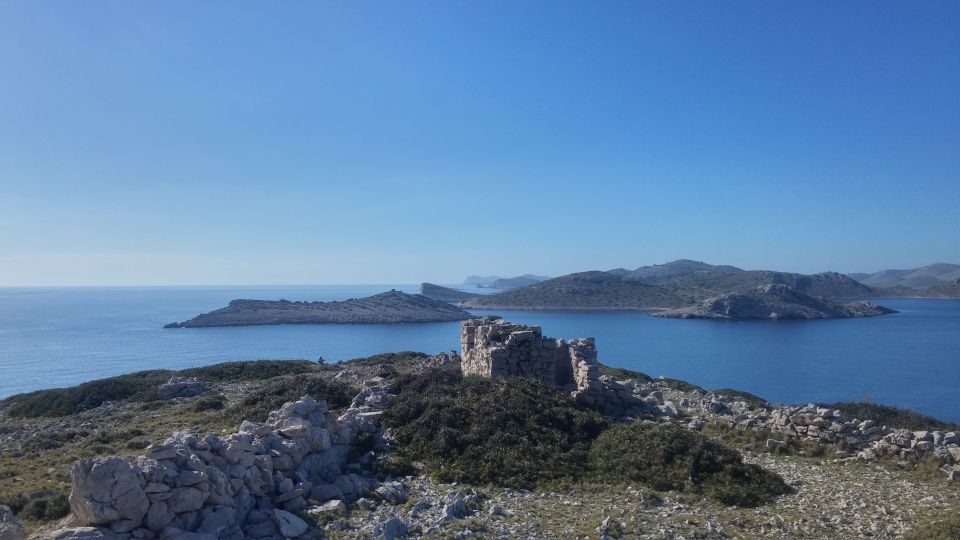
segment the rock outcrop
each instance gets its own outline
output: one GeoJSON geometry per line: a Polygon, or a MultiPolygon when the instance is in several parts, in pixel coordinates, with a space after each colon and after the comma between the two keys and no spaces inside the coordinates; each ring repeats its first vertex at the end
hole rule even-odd
{"type": "Polygon", "coordinates": [[[772,284],[760,287],[753,291],[747,292],[728,293],[705,300],[693,306],[654,313],[656,317],[735,320],[754,319],[822,319],[877,316],[896,312],[893,310],[867,302],[857,302],[841,304],[807,295],[783,284],[772,284]]]}
{"type": "Polygon", "coordinates": [[[198,380],[197,377],[172,377],[168,382],[158,387],[157,392],[157,399],[160,400],[197,396],[205,392],[210,388],[210,384],[198,380]]]}
{"type": "MultiPolygon", "coordinates": [[[[364,432],[382,447],[379,417],[392,398],[383,379],[371,379],[341,415],[327,409],[326,403],[307,396],[271,413],[266,424],[244,421],[238,432],[224,437],[178,432],[162,443],[148,447],[145,455],[137,457],[103,457],[82,459],[73,467],[70,506],[76,523],[86,527],[56,531],[56,538],[69,538],[88,533],[111,538],[191,538],[195,539],[292,538],[305,534],[310,526],[294,512],[323,512],[323,507],[308,507],[307,498],[334,506],[353,501],[377,488],[377,480],[361,473],[369,454],[356,458],[352,453],[357,436],[364,432]]],[[[383,497],[401,500],[405,492],[402,485],[385,488],[383,497]]]]}
{"type": "Polygon", "coordinates": [[[23,540],[25,536],[21,525],[8,506],[0,505],[0,540],[23,540]]]}
{"type": "Polygon", "coordinates": [[[258,300],[232,300],[228,306],[183,322],[167,324],[165,328],[188,328],[256,325],[309,324],[382,324],[424,322],[457,321],[473,317],[469,313],[448,303],[418,294],[413,295],[394,290],[364,298],[327,302],[296,302],[285,300],[274,301],[258,300]]]}

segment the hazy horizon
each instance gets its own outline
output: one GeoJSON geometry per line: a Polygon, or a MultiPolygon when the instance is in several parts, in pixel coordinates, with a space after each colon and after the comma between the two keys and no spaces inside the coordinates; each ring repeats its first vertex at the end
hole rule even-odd
{"type": "Polygon", "coordinates": [[[762,4],[584,2],[312,3],[238,6],[228,2],[144,4],[105,1],[96,3],[7,3],[0,5],[0,118],[0,286],[90,286],[459,283],[466,275],[564,274],[592,269],[631,268],[686,258],[747,268],[802,272],[871,272],[960,259],[960,2],[762,4]]]}

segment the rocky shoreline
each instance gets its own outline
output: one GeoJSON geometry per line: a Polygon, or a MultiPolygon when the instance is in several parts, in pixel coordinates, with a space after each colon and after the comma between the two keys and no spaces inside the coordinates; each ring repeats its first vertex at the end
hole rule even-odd
{"type": "Polygon", "coordinates": [[[393,290],[364,298],[326,302],[297,302],[285,300],[274,301],[258,300],[233,300],[227,307],[197,316],[187,321],[168,324],[164,328],[191,328],[260,325],[306,324],[387,324],[425,322],[438,322],[466,320],[472,316],[467,312],[446,302],[434,299],[419,294],[413,295],[393,290]]]}
{"type": "Polygon", "coordinates": [[[760,287],[753,291],[730,293],[707,299],[693,306],[658,312],[654,316],[666,318],[729,320],[772,319],[820,319],[868,317],[896,313],[895,310],[867,302],[840,303],[812,297],[782,284],[773,284],[760,287]]]}

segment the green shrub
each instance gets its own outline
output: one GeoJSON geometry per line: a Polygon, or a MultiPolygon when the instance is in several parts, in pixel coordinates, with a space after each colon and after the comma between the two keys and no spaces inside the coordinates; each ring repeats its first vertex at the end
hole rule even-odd
{"type": "Polygon", "coordinates": [[[10,405],[9,414],[16,417],[50,417],[71,415],[97,407],[107,401],[140,400],[152,399],[152,395],[158,385],[165,383],[171,376],[173,372],[162,370],[141,372],[88,382],[74,387],[59,389],[37,391],[8,398],[0,402],[0,406],[10,405]]]}
{"type": "Polygon", "coordinates": [[[318,400],[325,400],[330,408],[340,408],[348,406],[357,390],[343,383],[326,378],[318,374],[306,374],[302,375],[277,377],[267,381],[253,391],[245,394],[240,400],[223,412],[229,421],[238,424],[245,419],[253,421],[265,421],[270,412],[278,409],[285,403],[298,400],[307,394],[318,400]]]}
{"type": "Polygon", "coordinates": [[[953,540],[960,539],[960,509],[955,508],[952,513],[942,520],[930,522],[909,533],[905,537],[906,540],[953,540]]]}
{"type": "Polygon", "coordinates": [[[23,506],[19,513],[18,518],[42,521],[51,521],[65,517],[70,511],[69,503],[67,497],[63,494],[55,494],[31,499],[23,506]]]}
{"type": "Polygon", "coordinates": [[[593,478],[605,483],[639,482],[657,490],[693,491],[706,494],[725,504],[756,506],[772,500],[774,496],[789,492],[789,488],[780,477],[757,466],[744,464],[739,453],[706,438],[696,432],[676,426],[636,423],[613,426],[598,437],[590,450],[590,471],[593,478]]]}
{"type": "Polygon", "coordinates": [[[609,366],[604,364],[600,364],[601,374],[622,379],[637,379],[648,382],[653,380],[651,377],[644,373],[623,368],[609,366]]]}
{"type": "Polygon", "coordinates": [[[68,388],[44,390],[13,396],[0,401],[0,408],[9,407],[9,414],[14,417],[51,417],[71,415],[95,408],[108,401],[150,401],[155,399],[156,388],[174,376],[198,377],[201,381],[214,382],[258,381],[280,376],[305,374],[317,372],[317,364],[307,361],[281,361],[260,360],[243,362],[230,362],[177,371],[161,370],[145,371],[88,382],[68,388]]]}
{"type": "Polygon", "coordinates": [[[818,406],[833,409],[840,409],[847,419],[874,420],[880,425],[885,425],[891,428],[896,428],[912,430],[927,430],[960,431],[960,424],[943,421],[902,408],[866,402],[842,402],[829,404],[822,404],[818,406]]]}
{"type": "Polygon", "coordinates": [[[182,370],[178,372],[178,376],[195,377],[204,382],[228,382],[257,381],[285,375],[294,375],[308,373],[316,373],[319,365],[314,362],[303,360],[258,360],[256,361],[229,362],[182,370]]]}
{"type": "Polygon", "coordinates": [[[440,368],[421,374],[401,375],[396,378],[397,397],[384,414],[384,422],[392,429],[397,449],[393,464],[401,466],[416,461],[423,462],[426,471],[439,480],[529,488],[539,484],[578,479],[583,473],[591,441],[606,427],[605,421],[594,412],[578,406],[572,399],[539,382],[521,378],[487,379],[476,377],[462,377],[458,369],[440,368]]]}
{"type": "Polygon", "coordinates": [[[193,410],[196,412],[202,412],[214,410],[221,410],[225,407],[227,402],[225,396],[219,393],[214,394],[208,394],[203,396],[193,404],[193,410]]]}

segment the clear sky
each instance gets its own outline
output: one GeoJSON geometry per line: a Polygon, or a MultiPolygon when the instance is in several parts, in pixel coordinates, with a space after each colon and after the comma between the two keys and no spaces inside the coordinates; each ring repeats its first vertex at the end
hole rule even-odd
{"type": "Polygon", "coordinates": [[[801,271],[866,271],[960,261],[960,1],[700,2],[579,1],[85,2],[21,0],[0,2],[0,285],[261,284],[459,282],[466,274],[545,274],[646,265],[683,257],[744,267],[801,271]]]}

